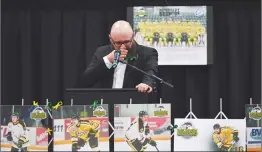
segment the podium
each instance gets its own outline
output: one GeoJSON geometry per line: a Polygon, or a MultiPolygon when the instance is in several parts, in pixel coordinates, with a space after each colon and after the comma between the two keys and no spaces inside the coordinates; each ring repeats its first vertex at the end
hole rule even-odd
{"type": "Polygon", "coordinates": [[[64,105],[71,105],[71,101],[73,98],[73,104],[76,105],[89,105],[93,104],[93,101],[96,100],[100,101],[102,98],[104,104],[128,104],[130,103],[130,99],[132,99],[132,103],[136,104],[140,103],[144,103],[144,104],[148,103],[148,95],[141,93],[140,93],[135,89],[99,89],[97,88],[93,89],[73,88],[68,88],[70,89],[66,89],[65,96],[64,105]]]}
{"type": "MultiPolygon", "coordinates": [[[[101,104],[101,99],[103,99],[103,104],[108,104],[108,117],[109,121],[114,128],[114,104],[147,104],[149,101],[149,97],[148,95],[143,93],[139,93],[136,89],[109,89],[111,88],[105,89],[97,89],[99,88],[94,89],[72,88],[68,88],[65,92],[65,96],[64,100],[63,105],[92,105],[95,100],[98,100],[98,104],[101,104]]],[[[109,141],[110,149],[110,151],[114,151],[114,137],[113,134],[109,141]]],[[[112,134],[114,130],[109,126],[109,135],[111,135],[112,134]]]]}

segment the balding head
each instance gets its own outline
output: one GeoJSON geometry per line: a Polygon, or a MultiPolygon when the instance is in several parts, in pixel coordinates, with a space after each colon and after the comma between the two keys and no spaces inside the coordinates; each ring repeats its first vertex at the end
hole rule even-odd
{"type": "Polygon", "coordinates": [[[110,34],[111,38],[115,41],[124,41],[129,40],[131,39],[133,35],[133,31],[131,26],[128,22],[121,20],[116,22],[112,25],[112,26],[110,34]]]}

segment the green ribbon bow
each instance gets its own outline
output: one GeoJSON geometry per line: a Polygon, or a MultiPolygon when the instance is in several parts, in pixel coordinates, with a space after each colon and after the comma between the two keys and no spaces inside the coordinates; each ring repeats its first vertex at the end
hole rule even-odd
{"type": "Polygon", "coordinates": [[[92,110],[95,110],[97,106],[98,102],[98,100],[94,100],[93,104],[89,107],[94,109],[92,110]]]}
{"type": "Polygon", "coordinates": [[[137,60],[137,57],[135,56],[127,56],[127,58],[126,59],[131,61],[136,60],[137,60]]]}

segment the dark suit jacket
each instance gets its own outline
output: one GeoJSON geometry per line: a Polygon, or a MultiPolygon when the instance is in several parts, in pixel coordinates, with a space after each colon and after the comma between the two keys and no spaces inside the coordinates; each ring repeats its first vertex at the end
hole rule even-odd
{"type": "MultiPolygon", "coordinates": [[[[92,59],[90,64],[84,72],[79,81],[76,87],[81,88],[89,88],[94,87],[95,83],[99,83],[98,88],[112,88],[113,82],[114,68],[108,69],[105,64],[103,58],[103,57],[109,54],[112,50],[111,45],[106,45],[108,46],[103,46],[98,48],[95,53],[92,59]]],[[[158,69],[158,53],[156,49],[140,45],[137,44],[136,49],[137,60],[129,61],[128,62],[128,63],[137,67],[147,72],[147,73],[157,75],[158,69]]],[[[144,83],[153,86],[153,79],[152,79],[140,72],[136,70],[131,67],[127,66],[126,69],[124,79],[123,88],[133,88],[140,83],[144,83]]]]}

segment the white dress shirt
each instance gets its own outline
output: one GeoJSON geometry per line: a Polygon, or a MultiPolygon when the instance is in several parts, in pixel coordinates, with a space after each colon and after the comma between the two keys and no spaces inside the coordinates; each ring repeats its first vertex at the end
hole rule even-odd
{"type": "MultiPolygon", "coordinates": [[[[117,66],[114,71],[113,81],[113,85],[112,88],[123,88],[124,77],[126,68],[126,64],[124,64],[120,62],[119,62],[117,66]]],[[[108,57],[103,57],[104,62],[108,69],[111,69],[113,65],[107,58],[108,57]]]]}

